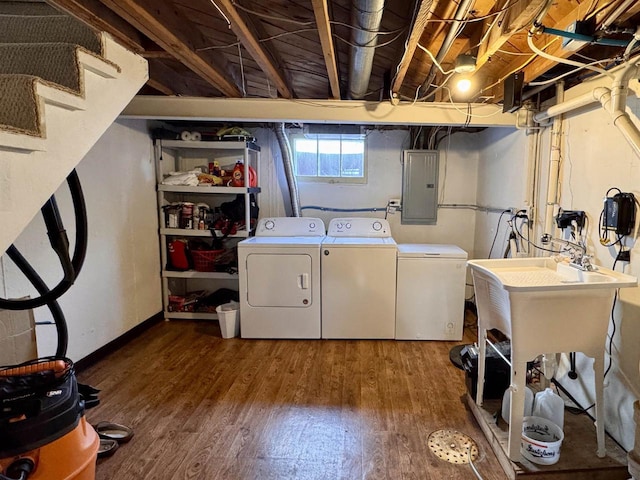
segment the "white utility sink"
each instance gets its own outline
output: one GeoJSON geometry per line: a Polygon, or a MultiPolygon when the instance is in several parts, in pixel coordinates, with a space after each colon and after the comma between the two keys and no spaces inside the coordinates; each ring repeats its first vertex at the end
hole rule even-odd
{"type": "MultiPolygon", "coordinates": [[[[603,388],[605,344],[614,293],[617,288],[637,286],[637,278],[601,267],[594,271],[585,271],[547,257],[537,258],[470,260],[478,311],[478,326],[479,346],[477,404],[482,405],[487,330],[497,328],[511,339],[511,402],[508,455],[512,461],[520,461],[520,439],[524,406],[524,389],[526,385],[526,363],[541,354],[579,351],[594,359],[595,381],[596,419],[603,419],[603,388]]],[[[604,421],[596,421],[598,456],[604,457],[604,421]]]]}

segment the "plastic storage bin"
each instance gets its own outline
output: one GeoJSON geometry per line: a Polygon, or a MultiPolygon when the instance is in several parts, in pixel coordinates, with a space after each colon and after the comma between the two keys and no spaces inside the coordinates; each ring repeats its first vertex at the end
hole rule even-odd
{"type": "Polygon", "coordinates": [[[523,428],[521,440],[521,453],[524,458],[534,463],[544,465],[551,465],[557,463],[559,459],[561,445],[564,438],[564,434],[561,428],[554,423],[544,418],[533,416],[523,418],[523,428]]]}

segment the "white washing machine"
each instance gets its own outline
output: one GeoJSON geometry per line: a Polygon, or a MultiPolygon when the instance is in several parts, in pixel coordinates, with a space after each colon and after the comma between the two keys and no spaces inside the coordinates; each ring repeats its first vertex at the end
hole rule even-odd
{"type": "Polygon", "coordinates": [[[320,248],[325,235],[325,225],[321,219],[301,217],[278,217],[259,220],[255,236],[238,243],[238,252],[241,336],[245,338],[321,338],[320,248]]]}
{"type": "Polygon", "coordinates": [[[461,340],[463,333],[467,252],[454,245],[420,244],[398,244],[397,279],[396,340],[461,340]]]}
{"type": "Polygon", "coordinates": [[[388,222],[384,219],[368,218],[339,218],[331,220],[322,248],[322,338],[337,339],[393,339],[395,335],[396,252],[396,243],[392,237],[388,222]]]}

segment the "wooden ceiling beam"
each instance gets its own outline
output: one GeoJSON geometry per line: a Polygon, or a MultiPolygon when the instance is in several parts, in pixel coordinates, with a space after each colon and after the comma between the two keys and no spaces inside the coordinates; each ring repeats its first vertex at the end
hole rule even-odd
{"type": "Polygon", "coordinates": [[[293,94],[280,70],[276,67],[266,51],[233,5],[231,0],[217,0],[215,5],[223,11],[231,25],[231,29],[235,33],[239,40],[271,82],[275,85],[281,96],[288,99],[292,98],[293,94]]]}
{"type": "Polygon", "coordinates": [[[154,41],[178,60],[226,96],[231,97],[242,97],[239,89],[220,68],[203,55],[196,51],[197,39],[193,36],[195,30],[184,24],[184,18],[175,11],[167,1],[101,0],[104,4],[154,41]]]}
{"type": "Polygon", "coordinates": [[[512,36],[526,26],[532,23],[535,17],[546,2],[546,0],[533,0],[529,2],[517,2],[510,8],[499,15],[495,20],[490,23],[493,27],[489,34],[488,38],[480,45],[478,55],[476,62],[477,69],[480,69],[490,58],[493,55],[505,45],[512,36]]]}
{"type": "Polygon", "coordinates": [[[106,32],[113,36],[115,40],[127,48],[137,53],[144,51],[143,44],[145,40],[137,29],[131,25],[98,0],[49,0],[50,3],[61,9],[85,23],[96,30],[106,32]]]}
{"type": "MultiPolygon", "coordinates": [[[[330,23],[327,0],[312,0],[313,9],[320,39],[330,85],[332,98],[337,99],[341,99],[339,81],[336,57],[330,23]]],[[[422,0],[430,2],[432,0],[422,0]]]]}
{"type": "Polygon", "coordinates": [[[402,57],[394,80],[391,89],[393,93],[398,93],[403,83],[410,64],[413,58],[418,44],[427,25],[429,19],[432,15],[432,11],[437,7],[439,0],[420,0],[420,6],[408,38],[407,44],[402,57]]]}
{"type": "Polygon", "coordinates": [[[149,77],[146,84],[150,87],[165,95],[170,96],[175,95],[175,93],[171,88],[160,81],[150,78],[149,77]]]}

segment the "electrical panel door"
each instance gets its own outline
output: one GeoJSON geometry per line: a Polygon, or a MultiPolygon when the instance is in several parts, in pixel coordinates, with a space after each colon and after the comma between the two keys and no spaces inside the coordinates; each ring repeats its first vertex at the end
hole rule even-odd
{"type": "Polygon", "coordinates": [[[403,157],[403,179],[402,202],[402,213],[401,218],[402,224],[437,224],[438,170],[439,157],[437,151],[425,150],[405,150],[403,157]]]}

